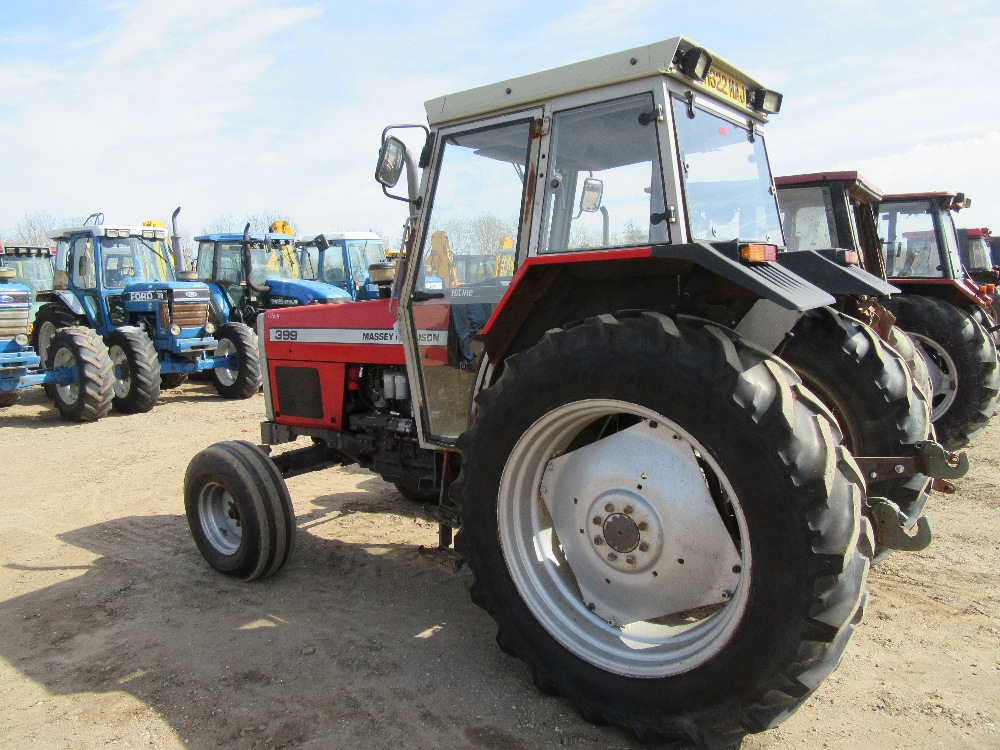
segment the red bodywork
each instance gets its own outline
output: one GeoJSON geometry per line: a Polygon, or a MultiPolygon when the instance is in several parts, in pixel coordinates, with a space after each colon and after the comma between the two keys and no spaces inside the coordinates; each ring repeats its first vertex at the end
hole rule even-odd
{"type": "MultiPolygon", "coordinates": [[[[389,298],[328,305],[315,305],[266,311],[263,332],[269,383],[275,384],[278,367],[305,368],[317,370],[322,397],[322,417],[284,416],[277,388],[270,388],[275,422],[294,426],[338,430],[343,428],[345,391],[358,389],[359,368],[370,365],[406,367],[405,356],[399,333],[398,320],[389,307],[389,298]]],[[[445,305],[428,305],[420,309],[420,328],[436,332],[446,345],[449,307],[445,305]]],[[[429,362],[447,363],[447,345],[427,347],[424,354],[429,362]]]]}

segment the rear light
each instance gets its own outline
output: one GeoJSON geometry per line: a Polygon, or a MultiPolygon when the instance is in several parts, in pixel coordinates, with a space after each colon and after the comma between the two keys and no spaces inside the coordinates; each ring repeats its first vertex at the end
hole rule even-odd
{"type": "Polygon", "coordinates": [[[986,285],[981,285],[979,288],[980,292],[985,295],[993,295],[996,290],[996,284],[988,284],[986,285]]]}
{"type": "Polygon", "coordinates": [[[776,245],[758,244],[742,245],[739,250],[740,256],[745,262],[752,263],[773,262],[777,260],[777,249],[776,245]]]}
{"type": "Polygon", "coordinates": [[[846,250],[841,253],[841,262],[846,265],[859,265],[859,255],[857,251],[846,250]]]}

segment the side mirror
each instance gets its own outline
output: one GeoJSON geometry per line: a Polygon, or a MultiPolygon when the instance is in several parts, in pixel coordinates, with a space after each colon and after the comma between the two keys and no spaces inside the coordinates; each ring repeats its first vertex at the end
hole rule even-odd
{"type": "Polygon", "coordinates": [[[580,211],[590,213],[597,212],[600,208],[603,195],[603,181],[596,178],[589,177],[584,180],[581,196],[580,207],[580,211]]]}
{"type": "Polygon", "coordinates": [[[393,136],[387,136],[380,149],[375,175],[376,180],[386,188],[393,188],[397,183],[403,170],[406,147],[399,139],[393,136]]]}
{"type": "Polygon", "coordinates": [[[315,245],[318,250],[324,251],[330,247],[330,245],[325,236],[326,235],[318,235],[315,239],[315,245]]]}

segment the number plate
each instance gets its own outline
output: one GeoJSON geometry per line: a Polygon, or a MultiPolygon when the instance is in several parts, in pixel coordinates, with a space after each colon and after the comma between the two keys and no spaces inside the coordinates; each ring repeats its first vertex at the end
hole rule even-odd
{"type": "Polygon", "coordinates": [[[714,67],[710,67],[704,83],[724,97],[744,107],[748,106],[747,86],[736,79],[720,71],[714,67]]]}

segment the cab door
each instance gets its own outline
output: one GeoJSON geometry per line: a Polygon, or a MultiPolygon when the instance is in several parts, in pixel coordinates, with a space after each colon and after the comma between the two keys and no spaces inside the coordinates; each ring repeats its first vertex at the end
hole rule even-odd
{"type": "Polygon", "coordinates": [[[477,368],[484,354],[479,335],[509,285],[511,277],[487,278],[471,283],[460,282],[455,271],[455,258],[465,255],[497,255],[514,240],[522,258],[530,233],[530,217],[524,215],[532,202],[525,197],[534,194],[540,139],[541,109],[441,130],[438,134],[433,173],[428,177],[431,187],[423,214],[403,296],[401,324],[422,443],[429,446],[452,445],[468,425],[471,397],[477,368]]]}

